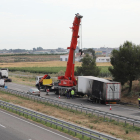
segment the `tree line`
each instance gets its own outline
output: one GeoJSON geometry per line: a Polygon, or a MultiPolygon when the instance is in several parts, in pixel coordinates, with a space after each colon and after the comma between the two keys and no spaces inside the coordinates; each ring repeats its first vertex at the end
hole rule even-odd
{"type": "MultiPolygon", "coordinates": [[[[115,50],[115,49],[112,51],[110,59],[111,61],[112,67],[107,68],[110,72],[113,78],[113,81],[117,81],[121,83],[122,87],[126,82],[129,82],[129,92],[131,92],[132,88],[132,81],[137,80],[139,80],[140,76],[140,45],[135,45],[134,43],[127,41],[122,44],[124,45],[120,45],[119,50],[115,50]]],[[[100,68],[96,66],[96,60],[95,51],[92,49],[87,49],[84,53],[87,55],[81,60],[82,64],[82,66],[81,67],[77,67],[77,69],[75,73],[76,75],[91,76],[99,76],[101,70],[100,68]],[[90,53],[92,54],[92,57],[87,54],[90,53]]]]}

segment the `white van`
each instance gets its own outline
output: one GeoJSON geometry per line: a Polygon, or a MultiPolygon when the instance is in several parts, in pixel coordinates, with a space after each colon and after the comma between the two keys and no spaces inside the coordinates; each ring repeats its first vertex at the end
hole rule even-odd
{"type": "Polygon", "coordinates": [[[4,79],[0,79],[0,87],[5,87],[5,84],[4,79]]]}

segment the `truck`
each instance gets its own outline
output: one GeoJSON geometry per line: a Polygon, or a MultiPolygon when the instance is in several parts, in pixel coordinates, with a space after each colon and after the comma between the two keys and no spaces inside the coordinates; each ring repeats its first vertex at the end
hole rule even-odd
{"type": "Polygon", "coordinates": [[[12,80],[8,78],[8,68],[1,68],[0,71],[0,79],[4,79],[5,82],[11,82],[12,80]]]}
{"type": "Polygon", "coordinates": [[[5,87],[5,84],[4,79],[0,79],[0,87],[5,87]]]}
{"type": "Polygon", "coordinates": [[[37,76],[36,79],[36,85],[35,85],[39,90],[43,89],[42,90],[46,91],[46,89],[51,89],[53,81],[52,83],[52,81],[51,77],[47,74],[43,76],[37,76]]]}
{"type": "MultiPolygon", "coordinates": [[[[78,13],[77,13],[74,19],[72,30],[73,31],[71,43],[70,47],[66,48],[69,49],[70,49],[69,54],[66,70],[65,75],[63,76],[59,76],[58,78],[58,82],[54,82],[52,88],[56,90],[56,92],[54,93],[61,95],[65,95],[66,91],[66,90],[70,90],[74,89],[76,95],[82,95],[82,96],[86,95],[91,101],[95,102],[106,103],[104,104],[113,103],[119,103],[120,99],[121,90],[121,86],[119,82],[115,82],[100,78],[92,76],[78,76],[77,79],[75,78],[74,73],[74,67],[75,59],[74,61],[75,55],[75,51],[77,43],[77,38],[79,38],[78,32],[82,16],[78,13]]],[[[81,54],[82,56],[82,50],[80,50],[81,54]]]]}
{"type": "Polygon", "coordinates": [[[64,95],[65,95],[65,91],[68,90],[74,89],[75,91],[75,95],[78,96],[84,96],[88,97],[88,101],[89,100],[96,103],[109,104],[119,104],[121,95],[121,84],[120,82],[112,81],[102,78],[91,76],[77,76],[77,85],[72,87],[61,87],[55,84],[54,83],[54,87],[51,87],[57,89],[55,93],[57,94],[64,95]]]}
{"type": "Polygon", "coordinates": [[[77,79],[77,85],[75,89],[75,93],[78,95],[82,95],[82,96],[86,95],[89,99],[90,100],[97,103],[112,104],[118,104],[120,102],[121,90],[121,84],[120,82],[110,81],[102,78],[91,76],[78,76],[77,79]]]}

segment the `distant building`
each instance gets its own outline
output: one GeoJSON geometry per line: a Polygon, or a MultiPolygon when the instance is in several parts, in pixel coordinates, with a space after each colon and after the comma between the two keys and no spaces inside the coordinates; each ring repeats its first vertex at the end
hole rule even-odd
{"type": "Polygon", "coordinates": [[[102,55],[102,51],[95,51],[95,55],[102,55]]]}
{"type": "MultiPolygon", "coordinates": [[[[85,56],[84,53],[81,57],[80,54],[80,53],[75,53],[75,61],[79,61],[78,62],[85,56]]],[[[68,56],[70,55],[66,54],[68,55],[60,55],[60,61],[68,61],[68,56]]]]}
{"type": "Polygon", "coordinates": [[[60,61],[68,61],[68,55],[60,55],[60,61]]]}
{"type": "Polygon", "coordinates": [[[96,60],[96,62],[110,62],[110,57],[97,57],[96,60]]]}

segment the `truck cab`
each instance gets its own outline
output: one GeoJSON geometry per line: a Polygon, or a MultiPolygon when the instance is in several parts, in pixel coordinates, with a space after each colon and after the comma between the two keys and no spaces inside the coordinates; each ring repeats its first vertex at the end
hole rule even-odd
{"type": "MultiPolygon", "coordinates": [[[[47,90],[45,89],[51,89],[53,81],[52,83],[52,79],[43,79],[42,80],[43,76],[37,76],[36,79],[36,86],[39,90],[42,89],[45,91],[47,90]]],[[[48,78],[50,78],[49,76],[48,78]]]]}

